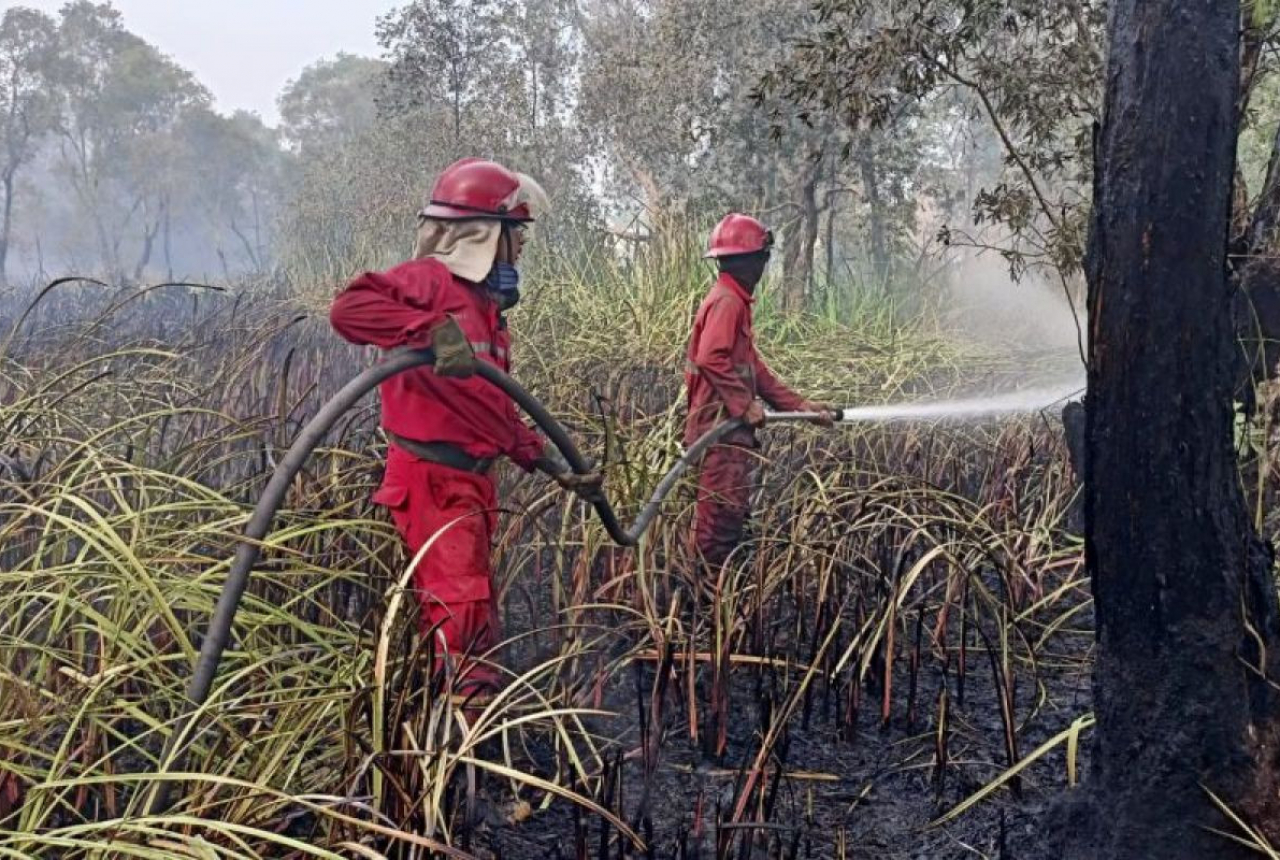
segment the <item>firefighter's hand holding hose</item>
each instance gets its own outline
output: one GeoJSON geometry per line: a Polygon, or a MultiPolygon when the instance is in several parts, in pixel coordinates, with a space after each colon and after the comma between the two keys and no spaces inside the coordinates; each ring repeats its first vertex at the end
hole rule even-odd
{"type": "MultiPolygon", "coordinates": [[[[842,418],[842,411],[829,405],[812,401],[804,401],[796,413],[787,413],[789,418],[802,417],[808,422],[824,428],[832,428],[842,418]]],[[[754,428],[763,427],[771,418],[771,414],[766,412],[764,401],[755,398],[740,417],[747,426],[754,428]]]]}
{"type": "Polygon", "coordinates": [[[556,446],[548,440],[542,454],[535,462],[535,468],[551,477],[561,488],[577,495],[587,502],[594,502],[604,498],[602,489],[603,476],[600,471],[593,469],[585,474],[575,473],[556,446]]]}
{"type": "Polygon", "coordinates": [[[801,411],[817,413],[815,418],[811,419],[812,423],[827,429],[832,428],[841,416],[841,411],[827,404],[810,401],[805,401],[801,411]]]}

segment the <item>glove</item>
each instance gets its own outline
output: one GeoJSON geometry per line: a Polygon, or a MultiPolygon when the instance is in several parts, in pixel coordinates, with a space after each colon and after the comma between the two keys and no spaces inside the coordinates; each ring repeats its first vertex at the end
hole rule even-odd
{"type": "Polygon", "coordinates": [[[458,378],[467,378],[475,373],[475,357],[471,345],[454,317],[451,316],[431,330],[431,345],[436,357],[434,368],[436,374],[443,377],[458,378]]]}
{"type": "Polygon", "coordinates": [[[595,501],[602,498],[603,475],[598,470],[592,470],[586,474],[575,473],[554,444],[547,440],[541,455],[534,463],[535,468],[551,477],[560,487],[579,496],[588,501],[595,501]]]}
{"type": "Polygon", "coordinates": [[[558,473],[552,476],[553,480],[562,488],[577,495],[585,501],[594,502],[603,498],[603,475],[598,471],[594,470],[585,474],[579,474],[569,471],[558,473]]]}
{"type": "Polygon", "coordinates": [[[838,412],[835,408],[825,404],[809,401],[805,401],[801,411],[818,413],[816,418],[811,419],[811,423],[826,428],[830,428],[834,426],[835,422],[839,416],[838,412]]]}
{"type": "Polygon", "coordinates": [[[742,416],[742,420],[750,427],[754,428],[758,428],[764,425],[766,417],[763,402],[757,399],[752,401],[742,416]]]}

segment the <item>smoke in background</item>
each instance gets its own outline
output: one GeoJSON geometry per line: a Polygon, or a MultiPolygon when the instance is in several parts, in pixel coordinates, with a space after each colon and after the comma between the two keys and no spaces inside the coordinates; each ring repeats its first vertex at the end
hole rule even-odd
{"type": "Polygon", "coordinates": [[[1075,299],[1075,310],[1060,283],[1030,271],[1015,281],[1005,260],[995,253],[954,248],[945,296],[939,309],[944,330],[954,338],[1012,355],[1015,364],[997,378],[974,381],[974,393],[1030,389],[1054,390],[1084,389],[1085,369],[1082,354],[1087,346],[1083,301],[1075,299]]]}
{"type": "Polygon", "coordinates": [[[1061,285],[1030,271],[1015,281],[1005,261],[996,254],[959,251],[952,267],[943,314],[948,328],[978,342],[1013,346],[1020,351],[1048,355],[1064,353],[1079,360],[1079,347],[1085,332],[1084,308],[1077,306],[1074,313],[1061,285]]]}

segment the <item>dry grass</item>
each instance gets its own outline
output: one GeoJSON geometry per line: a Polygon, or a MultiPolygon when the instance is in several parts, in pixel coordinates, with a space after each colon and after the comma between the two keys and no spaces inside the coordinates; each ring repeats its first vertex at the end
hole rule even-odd
{"type": "MultiPolygon", "coordinates": [[[[581,807],[576,839],[593,820],[611,845],[642,842],[652,778],[674,733],[690,735],[713,759],[725,752],[743,678],[769,686],[772,705],[710,838],[726,853],[775,812],[774,787],[788,737],[826,707],[851,738],[860,723],[901,717],[926,736],[936,785],[966,767],[986,779],[997,772],[956,752],[997,751],[996,770],[1020,760],[1026,730],[1048,697],[1041,670],[1083,671],[1080,628],[1088,626],[1079,546],[1063,529],[1074,490],[1056,433],[1040,416],[998,427],[771,430],[754,538],[715,584],[697,582],[686,549],[689,493],[679,493],[637,551],[612,549],[584,507],[509,469],[501,474],[508,507],[496,556],[513,640],[504,651],[513,684],[473,725],[448,704],[447,680],[422,671],[431,664],[410,624],[401,553],[392,529],[368,505],[381,447],[371,400],[340,425],[297,482],[254,576],[211,699],[191,728],[191,750],[180,804],[163,817],[142,815],[164,741],[180,724],[182,686],[237,537],[266,474],[308,414],[371,356],[335,341],[312,298],[167,287],[139,296],[89,284],[64,284],[35,306],[0,358],[0,700],[0,857],[109,857],[462,856],[482,848],[466,819],[477,781],[503,785],[518,819],[562,801],[581,807]],[[957,710],[979,676],[1000,701],[1001,731],[990,737],[955,722],[957,710]],[[641,742],[627,749],[609,716],[634,681],[641,742]],[[925,700],[918,680],[927,671],[940,674],[960,701],[925,700]],[[631,753],[645,776],[618,801],[622,759],[631,753]]],[[[625,267],[588,258],[543,261],[536,293],[517,312],[517,375],[607,462],[609,494],[631,512],[678,453],[680,353],[706,275],[686,249],[667,249],[664,262],[625,267]]],[[[850,404],[949,391],[965,380],[1013,372],[1012,359],[970,354],[872,307],[850,325],[779,315],[765,304],[757,328],[777,370],[815,396],[850,404]]],[[[7,333],[29,302],[12,296],[0,306],[7,333]]]]}

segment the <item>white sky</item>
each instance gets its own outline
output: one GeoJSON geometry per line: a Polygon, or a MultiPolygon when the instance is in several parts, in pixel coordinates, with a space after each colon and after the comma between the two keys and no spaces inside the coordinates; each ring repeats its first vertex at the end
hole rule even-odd
{"type": "MultiPolygon", "coordinates": [[[[407,0],[112,0],[112,5],[122,13],[125,27],[149,42],[187,69],[213,94],[218,109],[226,113],[239,108],[256,112],[271,125],[278,120],[274,101],[288,80],[296,78],[305,66],[340,52],[377,57],[380,53],[374,37],[375,18],[403,4],[407,0]]],[[[55,15],[65,0],[0,0],[0,11],[18,5],[33,7],[55,15]]]]}

